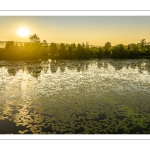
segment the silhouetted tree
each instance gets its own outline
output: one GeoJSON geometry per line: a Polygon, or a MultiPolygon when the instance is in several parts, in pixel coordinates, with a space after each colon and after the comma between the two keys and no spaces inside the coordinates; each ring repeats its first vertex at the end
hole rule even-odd
{"type": "Polygon", "coordinates": [[[48,56],[49,52],[49,48],[48,44],[46,40],[43,40],[41,43],[41,55],[44,56],[48,56]]]}
{"type": "Polygon", "coordinates": [[[38,35],[34,34],[35,35],[31,35],[29,38],[30,42],[33,43],[40,43],[40,39],[38,35]]]}
{"type": "Polygon", "coordinates": [[[72,52],[72,58],[77,58],[76,48],[77,48],[75,43],[73,43],[69,46],[71,46],[72,52]]]}
{"type": "Polygon", "coordinates": [[[125,46],[123,44],[119,44],[119,45],[114,46],[112,50],[111,56],[114,58],[127,58],[128,56],[128,51],[126,51],[125,46]]]}
{"type": "Polygon", "coordinates": [[[72,59],[73,57],[73,48],[70,44],[68,47],[67,53],[68,51],[68,58],[72,59]]]}
{"type": "Polygon", "coordinates": [[[85,49],[85,58],[90,58],[91,52],[90,47],[88,42],[86,42],[85,49]]]}
{"type": "Polygon", "coordinates": [[[98,54],[97,52],[98,58],[102,58],[104,55],[104,51],[102,47],[99,47],[98,50],[98,54]]]}
{"type": "Polygon", "coordinates": [[[104,47],[104,51],[105,49],[104,54],[106,56],[110,56],[111,50],[111,42],[107,42],[104,47]]]}
{"type": "Polygon", "coordinates": [[[146,39],[142,39],[139,44],[138,42],[137,44],[133,43],[126,45],[120,44],[113,46],[112,46],[110,42],[105,43],[105,45],[100,47],[94,46],[89,46],[88,42],[80,44],[79,42],[77,45],[74,43],[70,44],[66,44],[62,43],[60,45],[52,42],[49,46],[46,40],[43,40],[41,43],[38,34],[34,34],[29,37],[29,42],[25,42],[24,44],[21,44],[17,42],[11,41],[6,42],[6,44],[5,48],[1,48],[0,51],[0,59],[16,60],[29,59],[40,59],[44,58],[61,59],[77,59],[98,58],[108,57],[117,58],[131,58],[146,57],[150,57],[150,42],[146,42],[146,39]]]}
{"type": "Polygon", "coordinates": [[[41,49],[42,51],[41,47],[40,38],[39,39],[38,35],[34,34],[35,35],[31,35],[29,38],[30,42],[28,42],[24,44],[24,48],[25,58],[28,58],[35,59],[39,58],[41,54],[41,49]]]}
{"type": "Polygon", "coordinates": [[[58,50],[59,54],[59,58],[66,59],[67,57],[67,53],[65,44],[61,43],[59,47],[59,52],[58,50]]]}
{"type": "Polygon", "coordinates": [[[143,55],[147,53],[147,43],[145,39],[142,39],[140,42],[140,46],[139,44],[140,47],[140,51],[143,55]]]}
{"type": "Polygon", "coordinates": [[[147,53],[150,57],[150,42],[147,42],[147,46],[146,44],[147,49],[147,53]]]}
{"type": "Polygon", "coordinates": [[[128,57],[131,58],[137,58],[140,54],[140,52],[137,44],[132,43],[128,45],[127,49],[128,53],[128,57]]]}
{"type": "Polygon", "coordinates": [[[6,41],[5,51],[4,49],[3,57],[6,59],[17,60],[21,59],[21,51],[19,45],[13,41],[8,41],[7,43],[6,41]]]}
{"type": "Polygon", "coordinates": [[[50,46],[50,54],[52,59],[56,58],[57,52],[57,47],[56,43],[51,43],[50,46]]]}

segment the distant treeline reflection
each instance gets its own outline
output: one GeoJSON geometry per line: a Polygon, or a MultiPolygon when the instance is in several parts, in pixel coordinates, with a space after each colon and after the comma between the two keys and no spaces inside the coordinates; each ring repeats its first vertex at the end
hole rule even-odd
{"type": "Polygon", "coordinates": [[[3,67],[5,67],[10,76],[14,76],[16,75],[18,71],[22,71],[33,76],[33,77],[38,78],[41,74],[45,74],[49,71],[52,73],[56,73],[58,70],[63,73],[66,69],[79,72],[86,72],[88,69],[90,64],[91,66],[93,62],[97,67],[99,69],[103,68],[107,69],[110,66],[114,67],[115,70],[120,70],[124,68],[129,69],[129,68],[136,69],[136,67],[141,74],[144,71],[148,71],[150,75],[150,60],[143,59],[139,60],[123,60],[105,59],[100,60],[96,59],[92,59],[94,60],[72,60],[74,61],[68,60],[52,60],[37,62],[38,61],[24,62],[7,62],[10,64],[0,65],[1,69],[3,67]]]}
{"type": "Polygon", "coordinates": [[[46,40],[41,41],[39,37],[35,34],[29,37],[29,42],[21,43],[12,41],[8,41],[6,44],[5,48],[0,48],[0,59],[3,60],[30,60],[45,59],[43,58],[50,59],[79,59],[100,58],[108,58],[106,57],[113,58],[135,58],[146,57],[150,58],[150,42],[146,42],[146,41],[147,40],[143,39],[138,43],[137,44],[133,43],[126,45],[120,44],[113,46],[112,47],[111,42],[105,42],[107,43],[103,46],[95,47],[97,46],[90,46],[89,43],[75,44],[76,43],[69,44],[65,44],[63,43],[59,44],[53,43],[53,42],[49,45],[46,40]]]}

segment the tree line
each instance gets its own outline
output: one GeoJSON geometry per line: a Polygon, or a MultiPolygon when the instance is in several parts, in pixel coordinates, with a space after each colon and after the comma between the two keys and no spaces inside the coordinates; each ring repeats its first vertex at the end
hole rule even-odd
{"type": "Polygon", "coordinates": [[[53,42],[49,45],[46,40],[41,41],[38,35],[34,34],[29,37],[29,42],[21,43],[10,41],[6,42],[6,44],[5,48],[1,48],[0,51],[0,59],[7,60],[24,60],[28,59],[33,60],[45,58],[56,59],[79,59],[100,58],[135,58],[146,57],[150,58],[150,42],[146,42],[146,41],[147,40],[143,39],[138,43],[132,43],[127,45],[119,44],[113,46],[112,47],[111,42],[107,42],[104,46],[98,46],[100,47],[94,46],[90,46],[88,42],[80,44],[71,43],[73,44],[68,44],[60,43],[62,44],[53,43],[53,42]]]}

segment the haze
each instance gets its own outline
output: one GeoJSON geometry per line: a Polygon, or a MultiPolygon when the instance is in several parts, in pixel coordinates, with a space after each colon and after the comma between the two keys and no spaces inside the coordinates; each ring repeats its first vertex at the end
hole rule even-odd
{"type": "Polygon", "coordinates": [[[111,42],[112,45],[118,44],[123,43],[121,44],[138,43],[142,39],[150,40],[150,36],[149,32],[150,28],[150,17],[146,16],[0,16],[0,41],[9,41],[13,40],[14,41],[27,42],[29,38],[27,37],[22,37],[17,34],[17,30],[22,27],[27,28],[30,32],[30,34],[35,34],[35,33],[39,36],[41,40],[45,40],[50,43],[52,42],[61,43],[77,43],[88,42],[92,45],[103,45],[107,42],[111,42]]]}

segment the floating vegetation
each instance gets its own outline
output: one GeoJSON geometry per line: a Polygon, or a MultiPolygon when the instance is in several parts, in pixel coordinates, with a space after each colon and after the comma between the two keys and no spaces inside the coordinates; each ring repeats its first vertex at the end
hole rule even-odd
{"type": "Polygon", "coordinates": [[[101,60],[94,59],[92,60],[67,60],[51,62],[51,60],[38,62],[11,62],[1,61],[0,64],[0,133],[7,134],[7,133],[22,134],[124,134],[122,133],[131,134],[150,134],[150,74],[150,61],[146,59],[124,60],[103,59],[101,60]],[[16,63],[17,65],[16,71],[15,69],[16,63]]]}

